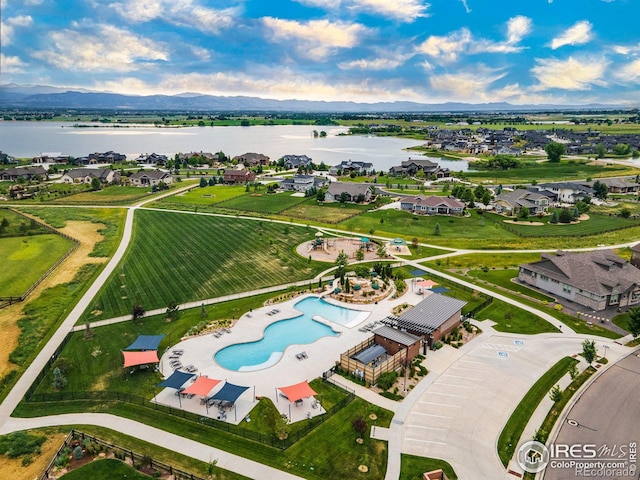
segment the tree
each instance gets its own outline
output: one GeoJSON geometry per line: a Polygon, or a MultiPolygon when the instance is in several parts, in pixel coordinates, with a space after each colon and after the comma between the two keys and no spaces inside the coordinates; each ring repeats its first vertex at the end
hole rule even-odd
{"type": "Polygon", "coordinates": [[[613,153],[616,155],[626,155],[630,154],[631,151],[630,144],[619,143],[615,145],[613,149],[613,153]]]}
{"type": "Polygon", "coordinates": [[[317,201],[320,202],[324,202],[325,198],[325,191],[323,190],[318,190],[316,197],[317,201]]]}
{"type": "Polygon", "coordinates": [[[146,311],[143,306],[139,304],[135,304],[132,309],[132,320],[137,320],[145,316],[146,311]]]}
{"type": "Polygon", "coordinates": [[[379,258],[383,258],[387,256],[387,253],[385,245],[381,243],[381,244],[378,245],[377,249],[376,254],[379,258]]]}
{"type": "Polygon", "coordinates": [[[215,176],[213,176],[209,179],[208,184],[210,186],[215,186],[216,184],[216,180],[215,176]]]}
{"type": "Polygon", "coordinates": [[[574,219],[573,214],[569,209],[565,208],[563,208],[558,216],[558,222],[561,223],[571,223],[574,219]]]}
{"type": "Polygon", "coordinates": [[[555,163],[559,163],[562,155],[566,154],[566,148],[564,144],[556,142],[551,142],[545,146],[545,151],[547,154],[549,161],[555,163]]]}
{"type": "Polygon", "coordinates": [[[437,222],[434,227],[434,235],[436,236],[440,236],[441,234],[440,224],[437,222]]]}
{"type": "Polygon", "coordinates": [[[597,352],[595,340],[591,340],[585,339],[582,343],[582,355],[590,366],[595,359],[597,352]]]}
{"type": "Polygon", "coordinates": [[[488,206],[490,204],[492,197],[490,192],[488,191],[490,190],[486,190],[482,197],[482,203],[486,206],[488,206]]]}
{"type": "Polygon", "coordinates": [[[640,307],[631,307],[628,312],[630,319],[628,324],[629,332],[633,335],[634,339],[640,336],[640,307]]]}
{"type": "Polygon", "coordinates": [[[342,249],[338,255],[334,264],[337,267],[335,277],[342,277],[346,271],[346,267],[348,264],[348,256],[342,249]]]}
{"type": "Polygon", "coordinates": [[[360,261],[364,260],[365,256],[363,248],[360,248],[356,251],[355,256],[355,257],[357,261],[360,261]]]}
{"type": "Polygon", "coordinates": [[[529,217],[529,210],[527,207],[523,206],[520,210],[518,214],[518,217],[524,220],[527,220],[529,217]]]}
{"type": "Polygon", "coordinates": [[[627,207],[623,207],[620,211],[620,216],[623,218],[629,218],[631,215],[631,210],[627,207]]]}
{"type": "Polygon", "coordinates": [[[607,153],[607,149],[603,143],[598,143],[595,148],[596,159],[597,158],[604,158],[607,153]]]}
{"type": "Polygon", "coordinates": [[[364,437],[368,427],[367,423],[362,416],[357,416],[352,422],[352,426],[354,430],[358,435],[359,439],[360,438],[364,437]]]}
{"type": "Polygon", "coordinates": [[[61,390],[63,388],[67,385],[67,380],[66,378],[60,369],[60,368],[56,367],[53,371],[53,385],[57,390],[61,390]]]}
{"type": "Polygon", "coordinates": [[[347,202],[348,198],[348,196],[346,192],[342,192],[340,195],[340,203],[344,204],[345,203],[347,202]]]}
{"type": "Polygon", "coordinates": [[[179,315],[179,306],[175,301],[171,301],[168,305],[166,311],[167,317],[172,321],[177,319],[179,315]]]}
{"type": "Polygon", "coordinates": [[[251,125],[249,120],[248,119],[244,119],[240,121],[240,126],[247,127],[251,125]]]}
{"type": "Polygon", "coordinates": [[[555,403],[559,402],[562,398],[562,391],[559,386],[560,385],[556,385],[550,390],[549,395],[550,399],[555,403]]]}
{"type": "Polygon", "coordinates": [[[608,187],[605,183],[601,182],[598,180],[596,180],[593,185],[593,189],[596,197],[601,200],[605,200],[607,198],[608,192],[608,187]]]}
{"type": "Polygon", "coordinates": [[[101,183],[100,179],[99,179],[95,177],[91,179],[91,189],[95,191],[100,190],[102,184],[101,183]]]}
{"type": "Polygon", "coordinates": [[[208,183],[204,176],[200,178],[199,186],[202,188],[206,187],[208,184],[208,183]]]}

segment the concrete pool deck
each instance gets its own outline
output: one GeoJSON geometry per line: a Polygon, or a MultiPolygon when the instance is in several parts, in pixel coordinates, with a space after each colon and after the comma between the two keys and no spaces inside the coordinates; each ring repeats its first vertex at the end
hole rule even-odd
{"type": "MultiPolygon", "coordinates": [[[[408,290],[402,297],[394,299],[388,297],[377,304],[348,304],[325,298],[330,303],[354,310],[359,310],[366,314],[359,317],[357,322],[352,322],[347,326],[332,322],[321,321],[329,324],[339,335],[323,337],[311,344],[289,345],[275,363],[260,370],[236,371],[225,369],[214,360],[215,353],[225,347],[239,343],[253,342],[261,339],[266,328],[272,323],[299,315],[300,311],[294,308],[295,304],[305,298],[318,295],[303,295],[279,304],[273,304],[245,313],[229,331],[218,337],[208,334],[186,339],[168,348],[162,356],[160,363],[160,370],[166,378],[173,372],[170,358],[174,349],[184,350],[179,359],[183,366],[192,365],[198,370],[194,373],[248,387],[247,391],[240,396],[237,403],[237,418],[233,409],[227,412],[226,422],[237,423],[243,420],[256,404],[253,396],[270,398],[280,413],[289,416],[292,422],[298,421],[324,413],[321,402],[317,409],[312,407],[313,398],[304,399],[301,405],[295,406],[278,394],[276,389],[321,377],[322,373],[333,367],[340,358],[340,354],[371,336],[371,332],[359,331],[358,326],[384,319],[396,305],[406,303],[414,305],[424,298],[408,290]],[[307,358],[299,359],[295,356],[301,352],[306,352],[307,358]],[[276,314],[266,315],[275,309],[280,310],[276,314]]],[[[217,419],[218,409],[214,407],[207,412],[206,407],[201,404],[199,395],[190,399],[182,397],[182,408],[200,415],[217,419]]],[[[165,389],[154,398],[156,402],[176,408],[180,408],[178,397],[173,389],[165,389]]]]}

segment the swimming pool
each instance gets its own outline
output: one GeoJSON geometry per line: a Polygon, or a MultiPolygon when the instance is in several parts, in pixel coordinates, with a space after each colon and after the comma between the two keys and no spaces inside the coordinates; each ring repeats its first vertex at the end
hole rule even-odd
{"type": "Polygon", "coordinates": [[[294,344],[299,345],[312,343],[322,337],[339,335],[331,327],[312,319],[316,316],[320,316],[325,319],[343,325],[364,318],[368,313],[353,310],[333,305],[317,297],[309,297],[296,303],[295,308],[303,313],[296,317],[275,322],[265,329],[263,338],[254,342],[236,344],[226,347],[215,353],[214,358],[219,365],[229,370],[248,371],[266,368],[278,362],[287,347],[294,344]]]}

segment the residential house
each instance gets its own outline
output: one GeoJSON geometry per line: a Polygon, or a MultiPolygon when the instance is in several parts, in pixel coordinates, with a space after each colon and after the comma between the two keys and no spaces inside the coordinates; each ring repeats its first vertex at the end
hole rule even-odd
{"type": "Polygon", "coordinates": [[[302,167],[310,166],[312,162],[311,158],[305,155],[285,155],[282,157],[284,165],[287,169],[296,169],[302,167]]]}
{"type": "Polygon", "coordinates": [[[401,210],[409,211],[415,213],[432,215],[436,214],[447,215],[460,215],[464,212],[465,204],[457,199],[432,195],[426,197],[419,195],[403,197],[400,201],[401,210]]]}
{"type": "Polygon", "coordinates": [[[170,173],[163,171],[159,170],[151,171],[147,171],[143,170],[132,174],[129,178],[131,183],[135,186],[143,187],[147,187],[157,185],[161,182],[165,183],[167,185],[173,184],[173,177],[170,173]]]}
{"type": "Polygon", "coordinates": [[[178,153],[178,160],[181,162],[187,161],[192,158],[197,158],[203,160],[210,165],[212,165],[219,161],[219,157],[218,154],[212,154],[214,153],[199,151],[201,152],[178,153]]]}
{"type": "Polygon", "coordinates": [[[640,268],[640,243],[636,243],[635,245],[631,247],[631,264],[635,266],[636,267],[640,268]]]}
{"type": "Polygon", "coordinates": [[[14,167],[3,170],[0,170],[0,180],[5,181],[17,181],[21,178],[25,180],[31,180],[37,177],[41,179],[46,180],[47,176],[47,172],[44,167],[40,166],[34,167],[14,167]]]}
{"type": "Polygon", "coordinates": [[[91,182],[93,178],[98,178],[102,184],[120,184],[121,176],[119,172],[115,170],[104,168],[79,168],[77,169],[72,169],[65,172],[60,179],[60,182],[72,184],[85,183],[87,184],[91,182]]]}
{"type": "Polygon", "coordinates": [[[568,203],[573,204],[592,196],[594,192],[593,189],[586,185],[575,182],[555,182],[551,183],[542,183],[531,188],[548,197],[554,202],[559,203],[568,203]]]}
{"type": "Polygon", "coordinates": [[[43,152],[38,156],[34,157],[32,161],[33,164],[45,163],[49,163],[64,164],[69,162],[70,158],[68,155],[64,155],[60,152],[43,152]]]}
{"type": "Polygon", "coordinates": [[[252,167],[260,165],[264,166],[269,165],[270,158],[263,154],[249,152],[235,157],[231,159],[239,164],[243,164],[246,166],[252,167]]]}
{"type": "Polygon", "coordinates": [[[454,329],[462,323],[461,309],[466,305],[465,301],[449,297],[433,292],[425,292],[425,298],[415,306],[404,312],[399,316],[390,315],[381,322],[385,325],[396,328],[422,338],[425,345],[431,346],[436,342],[440,341],[454,329]]]}
{"type": "Polygon", "coordinates": [[[598,311],[610,308],[629,307],[640,303],[640,269],[617,255],[611,249],[577,253],[558,251],[555,255],[546,253],[542,254],[541,261],[520,265],[518,278],[520,282],[533,286],[554,296],[566,299],[593,311],[598,311]]]}
{"type": "Polygon", "coordinates": [[[348,160],[346,161],[342,161],[339,165],[333,166],[330,168],[328,173],[331,175],[337,175],[339,171],[343,175],[347,175],[353,172],[360,175],[367,175],[371,174],[374,170],[373,164],[369,162],[364,162],[348,160]]]}
{"type": "Polygon", "coordinates": [[[280,188],[289,191],[306,192],[313,188],[319,188],[325,185],[327,180],[325,178],[312,175],[308,175],[298,174],[291,178],[286,178],[280,182],[280,188]]]}
{"type": "Polygon", "coordinates": [[[393,175],[400,175],[415,176],[420,171],[424,172],[425,176],[429,177],[444,178],[449,177],[451,173],[448,168],[441,168],[437,162],[434,162],[428,159],[413,159],[409,158],[408,160],[402,161],[400,166],[395,166],[390,169],[390,173],[393,175]]]}
{"type": "Polygon", "coordinates": [[[509,215],[516,215],[525,206],[531,215],[535,215],[545,213],[549,206],[549,197],[536,192],[532,192],[524,189],[517,189],[511,192],[503,192],[496,196],[493,203],[497,212],[509,215]]]}
{"type": "Polygon", "coordinates": [[[75,159],[75,163],[81,165],[113,164],[126,161],[126,155],[111,151],[102,153],[96,152],[82,157],[78,157],[75,159]]]}
{"type": "Polygon", "coordinates": [[[339,202],[343,197],[343,193],[347,202],[370,202],[373,195],[370,185],[358,183],[338,182],[331,182],[325,195],[325,201],[330,202],[339,202]]]}
{"type": "MultiPolygon", "coordinates": [[[[635,182],[627,180],[623,178],[605,178],[603,179],[599,179],[600,183],[607,185],[609,194],[637,194],[638,192],[639,184],[635,182]]],[[[591,182],[591,187],[593,184],[591,182]]]]}
{"type": "Polygon", "coordinates": [[[153,153],[151,154],[142,154],[134,160],[139,164],[158,166],[165,166],[168,161],[167,156],[160,154],[153,153]]]}
{"type": "Polygon", "coordinates": [[[241,170],[237,169],[229,169],[224,171],[223,178],[225,183],[230,184],[243,184],[249,182],[253,182],[255,179],[255,174],[253,171],[244,169],[241,170]]]}
{"type": "Polygon", "coordinates": [[[0,152],[0,164],[5,164],[3,165],[18,163],[14,157],[5,153],[1,151],[0,152]]]}

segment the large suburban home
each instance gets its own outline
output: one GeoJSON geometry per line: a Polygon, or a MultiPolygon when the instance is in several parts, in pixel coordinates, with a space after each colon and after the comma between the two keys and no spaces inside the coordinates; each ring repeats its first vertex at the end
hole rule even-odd
{"type": "Polygon", "coordinates": [[[531,215],[535,215],[545,213],[549,207],[550,199],[546,195],[522,189],[517,189],[511,192],[503,192],[496,196],[493,203],[497,212],[509,215],[515,215],[525,206],[531,215]]]}
{"type": "Polygon", "coordinates": [[[369,162],[364,162],[348,160],[347,161],[343,161],[339,164],[330,168],[328,173],[331,175],[337,175],[339,171],[343,175],[347,175],[353,172],[362,175],[367,175],[373,172],[374,170],[373,164],[369,162]]]}
{"type": "Polygon", "coordinates": [[[307,175],[299,174],[289,178],[284,179],[280,184],[281,189],[289,191],[306,192],[314,187],[317,188],[324,186],[327,180],[325,178],[312,175],[307,175]]]}
{"type": "Polygon", "coordinates": [[[167,155],[153,153],[151,154],[142,154],[134,160],[139,164],[142,164],[158,166],[165,166],[168,161],[167,155]]]}
{"type": "Polygon", "coordinates": [[[223,178],[225,183],[230,184],[243,184],[249,182],[253,182],[255,179],[255,174],[253,171],[244,169],[241,170],[237,169],[229,169],[224,171],[223,178]]]}
{"type": "Polygon", "coordinates": [[[608,193],[613,194],[636,194],[640,186],[638,183],[621,178],[605,178],[598,181],[608,186],[608,193]]]}
{"type": "Polygon", "coordinates": [[[54,163],[61,164],[68,163],[70,158],[68,155],[64,155],[60,152],[43,152],[38,156],[34,157],[32,161],[33,164],[44,163],[54,163]]]}
{"type": "Polygon", "coordinates": [[[1,151],[0,152],[0,164],[12,164],[17,163],[16,158],[1,151]]]}
{"type": "Polygon", "coordinates": [[[544,253],[540,261],[521,265],[519,269],[519,281],[549,293],[554,296],[569,300],[596,312],[610,307],[621,308],[640,304],[640,269],[636,267],[610,250],[597,251],[577,253],[558,251],[555,255],[544,253]]]}
{"type": "Polygon", "coordinates": [[[429,177],[434,177],[438,179],[445,178],[450,176],[450,170],[447,168],[440,168],[438,163],[427,159],[413,159],[409,158],[408,160],[402,161],[400,166],[391,167],[390,174],[395,175],[402,175],[415,176],[420,171],[424,172],[425,175],[429,177]]]}
{"type": "Polygon", "coordinates": [[[285,155],[281,158],[283,158],[284,166],[288,169],[296,169],[301,167],[305,167],[311,165],[312,159],[305,155],[285,155]]]}
{"type": "Polygon", "coordinates": [[[416,305],[398,316],[391,315],[381,321],[384,324],[422,338],[424,345],[432,346],[436,342],[440,341],[460,324],[462,319],[461,310],[466,305],[465,301],[449,297],[433,292],[425,292],[426,297],[416,305]]]}
{"type": "Polygon", "coordinates": [[[132,185],[142,187],[147,187],[157,185],[161,182],[165,183],[167,185],[173,184],[173,178],[171,174],[167,172],[159,170],[151,171],[145,171],[143,170],[132,174],[129,178],[132,185]]]}
{"type": "Polygon", "coordinates": [[[545,183],[539,184],[534,187],[541,193],[549,197],[552,201],[560,203],[568,203],[573,204],[592,196],[594,192],[589,186],[575,182],[555,182],[551,183],[545,183]]]}
{"type": "Polygon", "coordinates": [[[231,159],[239,164],[243,164],[252,167],[256,166],[261,165],[265,166],[269,164],[270,158],[263,154],[249,152],[235,157],[231,159]]]}
{"type": "Polygon", "coordinates": [[[44,180],[47,178],[47,172],[44,167],[40,166],[33,167],[14,167],[3,170],[0,171],[0,180],[5,181],[17,181],[21,178],[25,180],[30,180],[38,177],[44,180]]]}
{"type": "Polygon", "coordinates": [[[400,201],[401,210],[409,211],[415,213],[432,215],[436,214],[447,215],[460,215],[464,212],[465,204],[457,199],[432,195],[426,197],[419,195],[403,197],[400,201]]]}
{"type": "Polygon", "coordinates": [[[370,185],[358,183],[338,182],[332,182],[329,186],[327,191],[325,194],[325,201],[330,202],[340,202],[343,196],[347,202],[370,202],[373,195],[370,185]]]}
{"type": "Polygon", "coordinates": [[[85,183],[87,184],[91,182],[93,178],[99,179],[102,184],[120,183],[121,177],[120,173],[115,170],[104,168],[81,168],[70,170],[64,173],[60,179],[60,182],[72,184],[85,183]]]}
{"type": "Polygon", "coordinates": [[[77,164],[84,165],[111,164],[126,161],[126,155],[111,151],[100,153],[96,152],[83,157],[77,157],[75,160],[77,164]]]}

